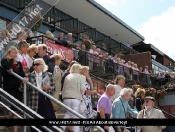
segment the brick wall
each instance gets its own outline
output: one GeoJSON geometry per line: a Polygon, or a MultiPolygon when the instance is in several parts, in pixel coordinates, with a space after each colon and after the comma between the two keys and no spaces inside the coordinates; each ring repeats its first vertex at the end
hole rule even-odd
{"type": "Polygon", "coordinates": [[[162,64],[163,64],[163,57],[161,56],[157,56],[155,60],[156,61],[162,64]]]}
{"type": "Polygon", "coordinates": [[[129,55],[125,55],[124,58],[126,62],[129,61],[131,61],[137,64],[138,66],[138,68],[142,67],[145,68],[143,67],[148,66],[150,71],[150,69],[152,69],[151,63],[152,65],[151,60],[151,52],[141,52],[143,53],[129,55]]]}

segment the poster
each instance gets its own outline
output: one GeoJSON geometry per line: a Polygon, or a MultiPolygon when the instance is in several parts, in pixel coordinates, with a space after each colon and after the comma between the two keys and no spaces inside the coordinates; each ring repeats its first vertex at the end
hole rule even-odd
{"type": "Polygon", "coordinates": [[[63,58],[66,62],[70,62],[74,60],[74,53],[72,49],[62,46],[58,44],[56,44],[48,40],[46,40],[47,50],[50,54],[61,54],[63,58]]]}

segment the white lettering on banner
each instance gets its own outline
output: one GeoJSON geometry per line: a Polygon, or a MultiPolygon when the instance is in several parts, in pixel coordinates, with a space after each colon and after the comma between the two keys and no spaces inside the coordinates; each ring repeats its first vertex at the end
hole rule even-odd
{"type": "Polygon", "coordinates": [[[74,51],[72,49],[68,48],[65,47],[58,44],[56,44],[50,41],[46,40],[45,44],[47,45],[47,49],[48,53],[53,54],[61,54],[64,60],[68,62],[71,62],[74,58],[74,51]]]}
{"type": "Polygon", "coordinates": [[[51,54],[61,54],[64,60],[66,59],[66,58],[64,54],[65,51],[64,50],[60,48],[58,49],[54,48],[54,49],[48,45],[47,46],[47,51],[51,54]]]}

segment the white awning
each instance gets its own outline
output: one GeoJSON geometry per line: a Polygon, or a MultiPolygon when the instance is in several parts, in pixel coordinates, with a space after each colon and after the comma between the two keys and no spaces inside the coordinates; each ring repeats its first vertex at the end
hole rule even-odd
{"type": "MultiPolygon", "coordinates": [[[[58,0],[60,1],[56,4],[56,8],[75,18],[78,18],[78,20],[97,30],[106,35],[119,42],[120,43],[126,44],[127,41],[130,41],[131,44],[135,44],[144,40],[144,37],[137,32],[126,24],[121,20],[111,13],[104,8],[95,1],[93,0],[58,0]],[[116,35],[117,33],[118,35],[118,36],[116,35]]],[[[48,4],[52,2],[51,1],[43,0],[46,1],[48,4]]]]}

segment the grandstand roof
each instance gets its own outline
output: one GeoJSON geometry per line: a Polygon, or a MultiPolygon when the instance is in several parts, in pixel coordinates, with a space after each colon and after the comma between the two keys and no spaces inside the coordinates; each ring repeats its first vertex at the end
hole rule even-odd
{"type": "Polygon", "coordinates": [[[148,44],[142,43],[143,44],[139,44],[133,45],[133,48],[137,51],[141,52],[150,51],[152,55],[159,55],[164,56],[164,53],[157,48],[153,45],[152,44],[148,44]]]}
{"type": "MultiPolygon", "coordinates": [[[[75,18],[78,18],[78,20],[88,25],[93,28],[95,28],[102,33],[121,43],[126,44],[127,41],[130,41],[131,44],[134,44],[140,42],[144,40],[144,37],[121,20],[113,14],[107,10],[95,1],[93,0],[61,0],[56,4],[56,8],[75,18]]],[[[50,3],[52,2],[50,1],[44,0],[45,2],[50,3]]]]}

